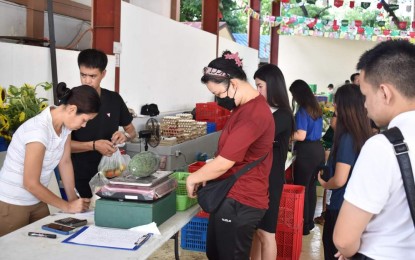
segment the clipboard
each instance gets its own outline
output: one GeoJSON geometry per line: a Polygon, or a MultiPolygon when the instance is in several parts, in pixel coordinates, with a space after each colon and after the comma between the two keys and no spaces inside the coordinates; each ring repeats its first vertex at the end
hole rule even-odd
{"type": "MultiPolygon", "coordinates": [[[[133,231],[127,230],[116,229],[106,228],[102,228],[93,226],[91,230],[87,230],[92,226],[84,226],[77,232],[73,234],[69,237],[62,241],[62,243],[65,243],[79,245],[95,247],[107,248],[111,249],[128,250],[132,251],[136,250],[142,246],[153,234],[152,233],[142,234],[133,231]],[[112,237],[105,241],[105,236],[100,238],[100,242],[95,243],[93,240],[94,239],[84,238],[88,240],[88,242],[81,242],[77,241],[80,237],[86,234],[93,229],[96,230],[102,230],[109,233],[106,235],[111,235],[111,232],[115,232],[120,234],[124,233],[127,234],[128,232],[130,239],[133,234],[136,236],[123,246],[116,246],[112,245],[114,240],[112,237]]],[[[96,233],[93,230],[94,234],[93,235],[101,236],[100,232],[96,233]]]]}

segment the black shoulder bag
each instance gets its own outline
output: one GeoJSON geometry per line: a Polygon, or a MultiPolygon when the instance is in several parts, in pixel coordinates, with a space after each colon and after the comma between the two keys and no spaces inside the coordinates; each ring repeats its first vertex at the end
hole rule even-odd
{"type": "Polygon", "coordinates": [[[382,132],[392,144],[394,148],[401,172],[403,181],[403,183],[411,214],[415,227],[415,187],[414,178],[412,170],[411,163],[408,153],[409,149],[407,145],[404,141],[404,137],[398,127],[394,127],[382,132]]]}
{"type": "Polygon", "coordinates": [[[264,156],[246,165],[238,171],[232,175],[225,179],[208,181],[205,186],[201,186],[197,192],[198,203],[205,212],[210,213],[214,213],[219,207],[226,197],[228,193],[234,184],[240,176],[249,171],[257,165],[264,160],[267,155],[264,156]]]}

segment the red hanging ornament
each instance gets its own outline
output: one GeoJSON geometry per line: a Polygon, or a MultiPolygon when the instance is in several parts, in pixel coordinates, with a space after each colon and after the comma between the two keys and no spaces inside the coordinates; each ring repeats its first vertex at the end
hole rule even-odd
{"type": "Polygon", "coordinates": [[[377,8],[380,9],[383,7],[382,3],[380,1],[377,5],[377,8]]]}
{"type": "Polygon", "coordinates": [[[310,30],[312,30],[316,24],[315,22],[312,22],[306,25],[308,26],[310,30]]]}
{"type": "Polygon", "coordinates": [[[350,8],[354,8],[355,2],[356,1],[350,1],[349,4],[350,8]]]}
{"type": "Polygon", "coordinates": [[[341,7],[343,4],[343,0],[335,0],[334,2],[334,6],[337,7],[341,7]]]}
{"type": "Polygon", "coordinates": [[[406,29],[407,25],[407,22],[405,21],[400,21],[398,24],[399,29],[403,30],[406,29]]]}

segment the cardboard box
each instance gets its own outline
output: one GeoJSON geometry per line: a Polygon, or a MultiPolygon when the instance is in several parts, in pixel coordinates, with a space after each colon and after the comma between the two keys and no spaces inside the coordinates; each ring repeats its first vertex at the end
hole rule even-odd
{"type": "Polygon", "coordinates": [[[146,202],[119,201],[113,200],[100,199],[96,201],[95,213],[94,217],[96,226],[116,228],[122,228],[126,229],[155,222],[158,226],[160,225],[176,213],[176,192],[174,191],[167,196],[150,203],[146,202]]]}

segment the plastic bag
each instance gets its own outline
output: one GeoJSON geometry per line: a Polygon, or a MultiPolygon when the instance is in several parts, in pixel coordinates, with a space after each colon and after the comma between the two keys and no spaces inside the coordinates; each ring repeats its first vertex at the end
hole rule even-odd
{"type": "MultiPolygon", "coordinates": [[[[91,199],[90,209],[91,208],[95,208],[95,201],[100,198],[95,194],[99,191],[106,185],[109,184],[109,180],[100,172],[98,172],[98,173],[94,175],[92,179],[90,180],[89,185],[91,189],[93,196],[91,199]]],[[[105,194],[109,196],[113,194],[105,194]]]]}
{"type": "Polygon", "coordinates": [[[102,158],[98,166],[98,171],[102,173],[107,178],[112,178],[116,177],[121,176],[122,172],[125,170],[127,165],[124,158],[121,154],[119,150],[115,151],[110,157],[106,156],[102,156],[102,158]]]}

